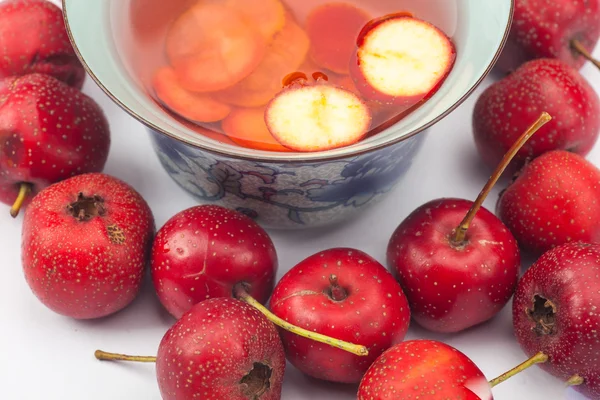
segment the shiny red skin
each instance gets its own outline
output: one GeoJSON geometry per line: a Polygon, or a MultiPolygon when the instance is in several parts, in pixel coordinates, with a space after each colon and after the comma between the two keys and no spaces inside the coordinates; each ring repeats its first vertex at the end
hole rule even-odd
{"type": "Polygon", "coordinates": [[[491,390],[483,373],[468,357],[456,349],[440,342],[425,340],[416,340],[403,342],[389,349],[381,355],[369,369],[362,380],[358,392],[358,400],[379,400],[402,399],[437,400],[492,400],[491,390]]]}
{"type": "Polygon", "coordinates": [[[110,147],[110,131],[108,122],[102,110],[94,100],[75,89],[47,75],[33,74],[22,77],[0,80],[0,202],[12,204],[17,197],[20,183],[27,182],[33,184],[33,194],[53,183],[78,174],[102,171],[106,162],[110,147]]]}
{"type": "Polygon", "coordinates": [[[82,88],[85,78],[85,71],[76,54],[69,40],[61,9],[54,4],[46,0],[7,0],[0,3],[0,78],[37,73],[50,75],[78,89],[82,88]]]}
{"type": "Polygon", "coordinates": [[[283,347],[276,328],[256,309],[238,300],[229,298],[217,298],[207,300],[192,307],[164,336],[159,347],[156,365],[157,376],[161,394],[163,400],[188,400],[198,398],[204,400],[277,400],[281,398],[282,383],[286,364],[283,347]],[[256,363],[263,364],[272,370],[269,380],[270,386],[262,395],[255,396],[243,394],[248,386],[240,382],[253,369],[256,363]]]}
{"type": "Polygon", "coordinates": [[[94,173],[75,176],[50,186],[35,196],[25,213],[22,236],[22,263],[26,280],[33,292],[43,304],[57,313],[77,319],[91,319],[103,317],[117,312],[131,303],[139,291],[149,257],[149,252],[154,232],[154,221],[150,208],[138,192],[122,181],[104,174],[94,173]],[[68,205],[75,201],[79,193],[89,196],[99,195],[104,201],[106,215],[96,216],[87,221],[80,221],[67,212],[68,205]]]}
{"type": "Polygon", "coordinates": [[[388,265],[395,274],[408,298],[414,320],[424,328],[436,332],[453,333],[465,330],[489,320],[502,310],[514,293],[517,283],[521,261],[518,245],[506,226],[494,215],[485,208],[479,210],[467,233],[465,246],[456,247],[450,243],[450,238],[473,204],[471,201],[447,198],[432,201],[418,208],[401,223],[391,237],[387,251],[388,265]]]}
{"type": "Polygon", "coordinates": [[[540,58],[557,58],[577,69],[583,66],[587,60],[571,49],[571,41],[575,39],[581,42],[588,51],[592,52],[600,37],[600,0],[575,1],[571,0],[516,0],[510,35],[496,68],[503,71],[510,71],[514,70],[527,61],[540,58]]]}
{"type": "Polygon", "coordinates": [[[488,87],[476,102],[472,121],[474,138],[481,158],[490,168],[494,168],[522,133],[535,122],[542,112],[548,112],[554,119],[538,131],[521,149],[511,164],[511,168],[514,172],[525,163],[526,159],[532,159],[552,150],[566,150],[583,155],[587,155],[597,141],[600,130],[600,100],[594,88],[573,68],[558,60],[550,59],[540,59],[525,64],[512,74],[488,87]]]}
{"type": "Polygon", "coordinates": [[[338,339],[366,346],[370,352],[368,356],[360,357],[327,345],[323,345],[282,330],[281,334],[288,360],[303,373],[322,380],[345,383],[358,383],[372,362],[386,349],[404,340],[410,321],[409,306],[400,286],[386,268],[368,255],[358,250],[346,248],[337,248],[323,251],[309,257],[292,268],[279,282],[270,301],[270,308],[273,313],[292,324],[338,339]],[[326,291],[331,287],[329,279],[332,274],[337,276],[340,285],[347,293],[347,298],[335,302],[326,291]]]}
{"type": "Polygon", "coordinates": [[[526,166],[515,180],[502,194],[497,205],[497,214],[511,231],[523,249],[535,254],[540,254],[554,247],[569,242],[600,243],[600,170],[590,162],[578,155],[564,151],[554,151],[543,155],[526,166]]]}
{"type": "Polygon", "coordinates": [[[242,282],[248,285],[250,295],[263,304],[267,301],[273,289],[278,266],[278,261],[275,247],[267,232],[253,220],[243,214],[223,207],[212,205],[202,205],[187,209],[173,216],[158,232],[152,249],[151,268],[154,285],[161,303],[174,317],[179,318],[195,304],[210,298],[219,297],[231,297],[233,288],[237,284],[242,282]]]}
{"type": "Polygon", "coordinates": [[[541,365],[543,369],[562,380],[566,381],[576,374],[585,379],[584,385],[576,386],[576,390],[593,400],[600,400],[600,337],[597,330],[600,325],[600,313],[598,309],[600,302],[600,245],[593,245],[578,243],[570,243],[558,247],[544,254],[524,275],[519,284],[513,303],[513,322],[517,339],[528,356],[532,356],[541,351],[549,356],[549,362],[541,365]],[[526,310],[533,309],[536,295],[553,303],[557,309],[555,316],[555,331],[551,334],[538,334],[535,329],[537,325],[526,310]]]}

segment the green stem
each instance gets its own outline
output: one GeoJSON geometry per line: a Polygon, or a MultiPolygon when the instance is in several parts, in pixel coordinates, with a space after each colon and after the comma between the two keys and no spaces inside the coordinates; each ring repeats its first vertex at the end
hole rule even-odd
{"type": "Polygon", "coordinates": [[[332,346],[346,351],[359,356],[366,356],[369,354],[368,349],[364,346],[358,345],[333,338],[324,335],[309,331],[291,324],[278,317],[249,295],[243,285],[244,284],[237,284],[233,290],[234,296],[238,299],[245,302],[255,308],[266,316],[267,319],[276,325],[290,332],[305,338],[332,346]]]}
{"type": "Polygon", "coordinates": [[[540,352],[528,360],[516,367],[494,379],[489,382],[489,383],[492,388],[505,381],[513,377],[519,373],[524,371],[529,368],[535,365],[547,362],[549,358],[545,353],[540,352]]]}
{"type": "Polygon", "coordinates": [[[17,198],[13,204],[10,210],[10,214],[13,218],[17,217],[24,203],[32,190],[32,184],[24,182],[20,184],[19,191],[17,198]]]}

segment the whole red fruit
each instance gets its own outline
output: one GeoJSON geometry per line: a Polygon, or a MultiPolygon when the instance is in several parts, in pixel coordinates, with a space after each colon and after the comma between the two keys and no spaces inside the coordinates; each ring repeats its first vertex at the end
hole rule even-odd
{"type": "Polygon", "coordinates": [[[497,64],[498,69],[506,71],[514,70],[526,61],[539,58],[557,58],[575,68],[579,69],[587,60],[573,48],[576,40],[590,53],[594,50],[600,36],[600,1],[594,0],[575,1],[571,0],[516,0],[512,25],[509,37],[503,52],[497,64]]]}
{"type": "Polygon", "coordinates": [[[502,193],[497,206],[497,214],[513,233],[521,247],[531,252],[540,254],[556,246],[569,242],[577,242],[600,243],[600,171],[591,163],[579,155],[564,151],[554,151],[543,155],[533,161],[524,168],[514,182],[502,193]]]}
{"type": "Polygon", "coordinates": [[[491,400],[492,396],[486,378],[479,368],[465,355],[456,349],[440,342],[425,340],[417,340],[404,342],[393,347],[384,352],[371,366],[361,381],[358,393],[358,400],[418,399],[423,400],[491,400]]]}
{"type": "Polygon", "coordinates": [[[69,40],[61,9],[47,0],[7,0],[0,3],[0,78],[37,73],[50,75],[78,89],[82,88],[85,78],[85,71],[78,58],[69,40]]]}
{"type": "Polygon", "coordinates": [[[554,150],[566,150],[583,155],[588,153],[596,142],[600,131],[600,100],[598,95],[588,82],[573,68],[558,60],[548,59],[540,59],[525,64],[513,73],[489,87],[476,102],[472,121],[474,138],[481,158],[490,167],[497,165],[507,151],[521,134],[542,111],[548,112],[554,118],[523,146],[511,164],[514,171],[524,164],[527,159],[535,158],[546,152],[554,150]]]}
{"type": "Polygon", "coordinates": [[[43,304],[57,313],[79,319],[99,318],[115,313],[130,304],[139,291],[147,262],[154,231],[154,220],[150,209],[142,197],[132,187],[114,177],[97,173],[76,176],[50,186],[35,196],[25,213],[22,237],[22,261],[26,279],[31,289],[43,304]]]}
{"type": "Polygon", "coordinates": [[[463,242],[453,243],[454,232],[474,203],[460,199],[438,199],[421,206],[408,216],[397,228],[390,239],[387,252],[388,264],[397,277],[408,298],[413,318],[418,324],[431,331],[447,333],[455,333],[475,326],[491,319],[508,303],[516,288],[521,262],[518,244],[506,226],[493,214],[484,208],[478,210],[463,242]]]}
{"type": "Polygon", "coordinates": [[[156,368],[158,381],[163,400],[215,399],[240,400],[277,400],[281,398],[282,383],[286,364],[283,347],[276,328],[262,314],[252,307],[238,300],[227,298],[218,298],[205,301],[196,305],[177,322],[163,337],[158,351],[156,368]]]}
{"type": "Polygon", "coordinates": [[[583,384],[574,388],[591,399],[600,399],[600,338],[598,331],[600,324],[600,313],[598,309],[600,302],[600,245],[592,245],[580,243],[570,243],[558,247],[544,254],[525,274],[519,284],[513,303],[513,315],[514,327],[517,339],[526,353],[531,356],[541,351],[549,356],[549,362],[541,364],[542,368],[559,378],[566,381],[576,376],[583,378],[583,384]]]}
{"type": "Polygon", "coordinates": [[[21,183],[31,183],[33,194],[53,183],[78,174],[102,171],[106,162],[110,146],[110,132],[108,122],[102,110],[94,100],[75,89],[49,76],[40,74],[33,74],[17,78],[8,78],[0,81],[0,202],[11,204],[16,201],[21,183]]]}
{"type": "Polygon", "coordinates": [[[238,212],[214,205],[203,205],[190,208],[175,215],[158,231],[152,250],[151,267],[154,285],[160,300],[164,306],[174,317],[179,318],[195,304],[213,297],[231,297],[233,288],[237,283],[243,283],[248,293],[261,303],[265,303],[273,290],[278,264],[276,251],[274,245],[266,231],[250,218],[238,212]]]}
{"type": "Polygon", "coordinates": [[[336,248],[321,252],[307,258],[291,269],[277,284],[270,302],[270,308],[273,313],[291,324],[341,340],[366,346],[369,351],[369,356],[358,356],[330,346],[319,344],[286,331],[280,331],[288,360],[303,373],[319,379],[345,383],[357,383],[371,364],[384,350],[404,340],[410,321],[409,306],[400,286],[389,272],[377,261],[359,250],[344,248],[336,248]]]}

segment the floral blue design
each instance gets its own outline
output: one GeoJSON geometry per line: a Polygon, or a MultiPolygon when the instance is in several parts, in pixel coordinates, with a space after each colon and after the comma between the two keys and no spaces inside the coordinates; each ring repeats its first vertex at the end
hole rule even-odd
{"type": "Polygon", "coordinates": [[[348,159],[308,163],[260,163],[221,157],[192,147],[157,133],[153,132],[152,138],[159,158],[167,173],[182,187],[203,202],[213,202],[237,210],[270,226],[288,227],[311,226],[337,221],[374,202],[390,191],[407,172],[422,142],[422,134],[390,147],[348,159]]]}

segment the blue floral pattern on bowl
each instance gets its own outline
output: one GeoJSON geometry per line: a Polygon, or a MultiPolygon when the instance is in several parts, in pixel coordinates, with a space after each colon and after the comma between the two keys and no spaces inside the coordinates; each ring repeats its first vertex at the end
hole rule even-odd
{"type": "Polygon", "coordinates": [[[314,227],[342,221],[362,208],[374,204],[392,190],[409,169],[425,137],[425,132],[392,146],[352,158],[321,162],[283,163],[262,163],[236,159],[228,159],[185,144],[156,132],[150,131],[153,143],[161,163],[172,179],[202,203],[215,203],[244,213],[255,219],[265,227],[294,228],[314,227]]]}

